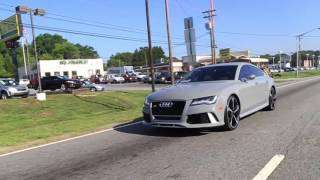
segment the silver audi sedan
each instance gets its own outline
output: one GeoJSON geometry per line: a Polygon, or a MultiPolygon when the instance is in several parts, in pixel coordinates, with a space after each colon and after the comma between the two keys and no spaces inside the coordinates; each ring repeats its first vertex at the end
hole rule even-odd
{"type": "Polygon", "coordinates": [[[203,128],[223,126],[228,130],[236,129],[239,125],[239,120],[243,117],[263,109],[271,111],[275,109],[276,93],[276,87],[272,78],[270,77],[257,67],[248,63],[225,63],[196,68],[183,79],[175,85],[162,89],[149,95],[145,101],[143,110],[144,122],[147,124],[158,127],[177,128],[203,128]]]}

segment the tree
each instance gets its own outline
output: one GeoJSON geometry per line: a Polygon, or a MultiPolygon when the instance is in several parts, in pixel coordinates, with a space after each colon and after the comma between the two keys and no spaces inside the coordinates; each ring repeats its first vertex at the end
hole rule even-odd
{"type": "Polygon", "coordinates": [[[108,62],[108,66],[113,67],[123,66],[128,65],[132,65],[133,54],[130,52],[125,52],[123,53],[116,53],[116,54],[111,56],[109,61],[108,62]]]}
{"type": "Polygon", "coordinates": [[[72,44],[68,42],[64,42],[61,44],[56,44],[54,49],[52,53],[55,58],[58,59],[76,59],[80,58],[80,52],[78,48],[72,44]]]}
{"type": "Polygon", "coordinates": [[[97,54],[97,50],[96,52],[93,47],[89,46],[85,45],[87,46],[83,46],[79,44],[74,45],[79,49],[80,53],[80,58],[85,59],[94,59],[99,57],[98,52],[97,54]]]}
{"type": "MultiPolygon", "coordinates": [[[[140,47],[140,48],[135,50],[133,54],[132,64],[135,66],[143,66],[150,63],[147,61],[149,60],[149,56],[148,53],[149,49],[148,47],[140,47]]],[[[160,63],[160,62],[162,58],[167,59],[167,58],[164,53],[163,49],[159,46],[156,46],[152,48],[152,51],[154,63],[160,63]]]]}

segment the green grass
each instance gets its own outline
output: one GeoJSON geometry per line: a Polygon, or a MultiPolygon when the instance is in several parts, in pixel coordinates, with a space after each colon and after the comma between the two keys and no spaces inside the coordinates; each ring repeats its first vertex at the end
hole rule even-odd
{"type": "Polygon", "coordinates": [[[54,140],[77,135],[96,130],[111,127],[117,124],[133,121],[140,117],[144,99],[148,92],[146,91],[131,91],[129,92],[114,92],[92,93],[82,93],[78,95],[65,94],[63,95],[49,95],[47,101],[41,102],[31,98],[25,99],[12,99],[4,101],[0,101],[0,152],[4,152],[17,147],[39,144],[54,140]]]}
{"type": "MultiPolygon", "coordinates": [[[[287,79],[296,78],[296,71],[292,72],[287,72],[277,73],[273,74],[274,79],[280,79],[278,80],[287,79]]],[[[304,71],[299,71],[299,78],[304,78],[311,77],[320,76],[320,70],[306,70],[304,71]]]]}

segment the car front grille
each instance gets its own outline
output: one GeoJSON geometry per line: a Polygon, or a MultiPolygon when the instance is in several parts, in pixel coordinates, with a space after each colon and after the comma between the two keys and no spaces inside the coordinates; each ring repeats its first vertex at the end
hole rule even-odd
{"type": "Polygon", "coordinates": [[[154,116],[161,115],[165,115],[172,116],[170,115],[177,116],[181,116],[183,112],[186,102],[184,101],[164,101],[160,102],[153,102],[152,105],[152,113],[154,116]],[[172,105],[168,107],[161,107],[161,103],[169,103],[172,105]]]}
{"type": "Polygon", "coordinates": [[[175,120],[176,121],[181,119],[181,116],[154,116],[155,120],[161,120],[159,121],[164,120],[175,120]]]}
{"type": "Polygon", "coordinates": [[[18,88],[17,91],[26,91],[26,88],[18,88]]]}

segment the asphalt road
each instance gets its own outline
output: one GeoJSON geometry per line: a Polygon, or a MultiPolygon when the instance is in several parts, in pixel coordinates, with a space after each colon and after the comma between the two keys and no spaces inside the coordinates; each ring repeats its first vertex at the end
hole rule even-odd
{"type": "Polygon", "coordinates": [[[286,157],[268,179],[315,179],[319,179],[320,175],[320,110],[320,79],[288,86],[278,89],[277,109],[273,112],[267,112],[261,111],[241,120],[238,130],[225,132],[220,128],[200,131],[184,130],[161,130],[138,124],[90,136],[6,156],[0,158],[0,179],[57,179],[61,180],[66,179],[140,179],[252,179],[268,162],[276,154],[282,154],[286,157]]]}

